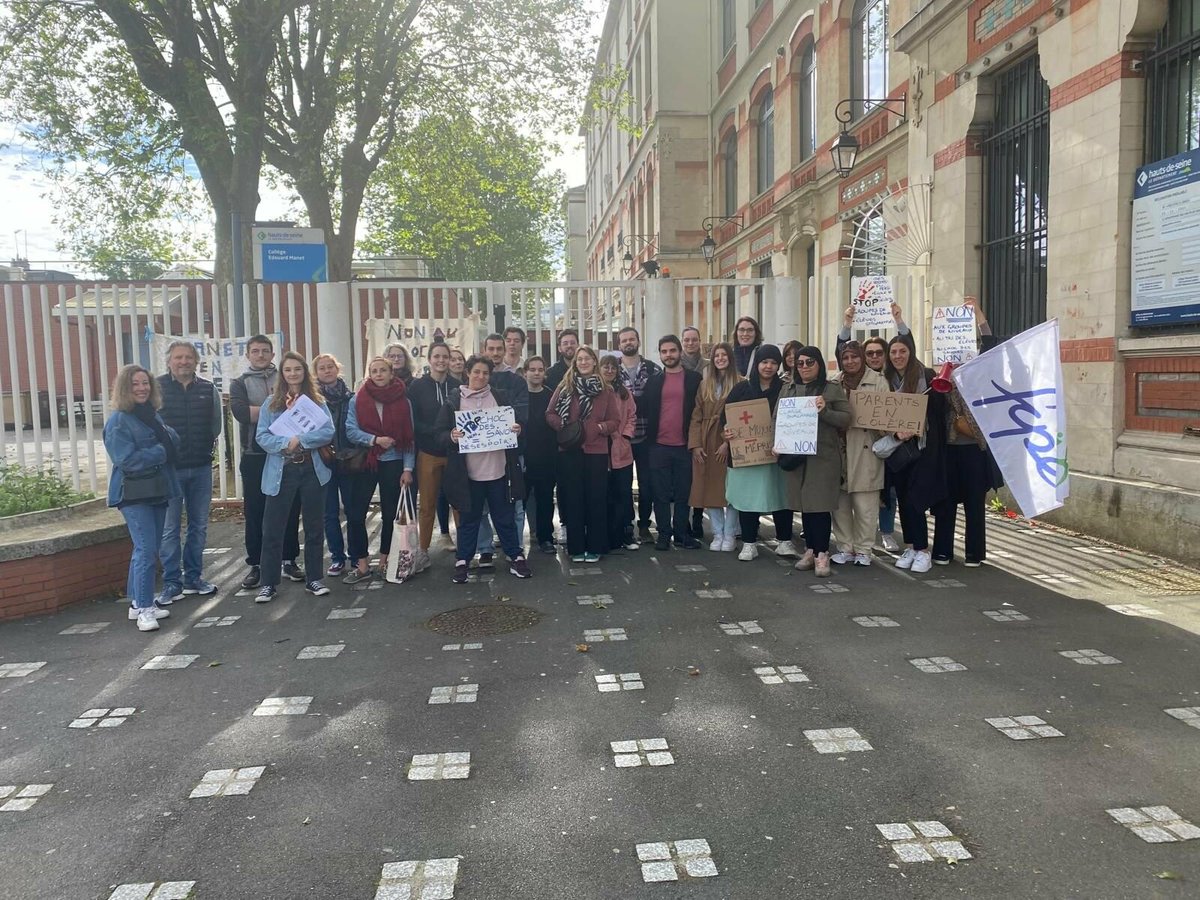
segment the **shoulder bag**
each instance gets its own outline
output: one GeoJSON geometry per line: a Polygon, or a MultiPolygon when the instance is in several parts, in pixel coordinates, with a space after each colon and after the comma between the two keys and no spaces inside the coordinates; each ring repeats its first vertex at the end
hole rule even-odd
{"type": "Polygon", "coordinates": [[[126,474],[123,481],[122,502],[152,503],[163,502],[168,499],[169,487],[166,475],[161,466],[155,466],[150,469],[134,474],[126,474]]]}
{"type": "Polygon", "coordinates": [[[572,450],[580,448],[584,441],[584,433],[582,421],[567,421],[558,432],[557,437],[558,446],[562,450],[572,450]]]}
{"type": "Polygon", "coordinates": [[[356,474],[364,470],[369,450],[364,447],[355,446],[344,448],[335,452],[334,456],[338,464],[339,473],[356,474]]]}

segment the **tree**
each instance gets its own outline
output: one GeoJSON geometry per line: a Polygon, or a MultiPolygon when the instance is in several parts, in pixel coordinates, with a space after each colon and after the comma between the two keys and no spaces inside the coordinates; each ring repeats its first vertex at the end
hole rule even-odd
{"type": "Polygon", "coordinates": [[[559,205],[564,188],[561,176],[544,174],[544,150],[537,141],[520,135],[513,127],[500,123],[481,124],[466,114],[425,119],[403,143],[394,145],[367,197],[366,212],[371,225],[363,247],[376,255],[417,255],[431,261],[439,275],[450,280],[489,281],[550,280],[555,253],[561,248],[559,205]]]}

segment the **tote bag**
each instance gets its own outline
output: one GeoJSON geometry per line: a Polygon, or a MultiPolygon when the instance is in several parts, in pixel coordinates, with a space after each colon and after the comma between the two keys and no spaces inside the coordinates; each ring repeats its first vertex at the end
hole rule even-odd
{"type": "Polygon", "coordinates": [[[402,583],[417,572],[417,561],[420,554],[419,531],[412,490],[409,485],[402,486],[396,515],[391,548],[388,558],[386,580],[392,583],[402,583]]]}

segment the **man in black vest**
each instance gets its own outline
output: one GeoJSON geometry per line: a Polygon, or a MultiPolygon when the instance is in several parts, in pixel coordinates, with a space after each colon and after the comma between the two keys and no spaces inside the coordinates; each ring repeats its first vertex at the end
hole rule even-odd
{"type": "Polygon", "coordinates": [[[182,496],[169,501],[161,548],[163,571],[163,591],[157,602],[166,605],[186,595],[211,595],[218,587],[202,579],[202,567],[212,495],[212,463],[215,444],[222,430],[222,405],[219,391],[212,382],[196,375],[199,359],[196,347],[187,341],[175,340],[169,345],[167,353],[167,374],[158,377],[163,401],[160,413],[165,423],[175,430],[180,438],[176,466],[182,496]],[[187,514],[187,535],[181,550],[181,520],[185,505],[187,514]]]}
{"type": "Polygon", "coordinates": [[[653,502],[658,535],[655,549],[662,551],[671,549],[671,536],[678,548],[699,549],[702,544],[692,536],[689,520],[689,499],[692,477],[692,458],[687,448],[689,427],[702,377],[698,372],[686,370],[682,365],[682,345],[677,335],[666,335],[659,340],[658,347],[663,368],[647,380],[639,409],[646,414],[645,439],[649,444],[649,467],[653,485],[653,502]]]}

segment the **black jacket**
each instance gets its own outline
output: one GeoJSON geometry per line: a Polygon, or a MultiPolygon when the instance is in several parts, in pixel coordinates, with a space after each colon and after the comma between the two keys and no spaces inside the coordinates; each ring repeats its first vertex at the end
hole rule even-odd
{"type": "Polygon", "coordinates": [[[529,423],[523,428],[524,448],[527,470],[532,471],[534,467],[540,465],[554,467],[557,463],[559,449],[557,441],[557,434],[547,422],[546,413],[553,391],[544,388],[541,392],[529,394],[530,414],[529,423]]]}
{"type": "Polygon", "coordinates": [[[438,443],[435,425],[442,406],[452,394],[456,394],[461,382],[449,375],[440,384],[427,375],[413,380],[408,387],[408,398],[413,408],[414,427],[417,451],[438,457],[445,457],[445,452],[438,443]]]}
{"type": "Polygon", "coordinates": [[[556,389],[563,379],[569,364],[565,359],[561,358],[547,370],[545,382],[544,386],[548,391],[552,392],[556,389]]]}
{"type": "Polygon", "coordinates": [[[168,372],[158,378],[163,403],[160,414],[165,424],[176,431],[180,438],[175,468],[211,467],[215,443],[221,432],[223,413],[220,396],[214,384],[206,379],[196,376],[186,389],[168,372]]]}
{"type": "MultiPolygon", "coordinates": [[[[454,391],[445,405],[439,410],[435,425],[436,439],[439,447],[446,456],[447,462],[443,475],[442,488],[450,505],[461,512],[470,510],[470,489],[465,457],[459,453],[457,444],[450,439],[450,432],[455,428],[455,414],[461,407],[461,392],[454,391]]],[[[508,495],[510,500],[524,499],[525,489],[519,449],[510,449],[506,451],[506,470],[505,477],[508,483],[508,495]]],[[[493,387],[492,392],[498,406],[513,406],[511,397],[504,389],[493,387]]]]}
{"type": "MultiPolygon", "coordinates": [[[[648,379],[642,396],[638,404],[638,412],[645,416],[646,423],[645,436],[647,441],[656,442],[661,413],[662,395],[665,385],[666,371],[658,371],[648,379]]],[[[682,428],[680,436],[682,444],[686,449],[688,439],[688,433],[702,376],[697,372],[683,369],[684,386],[682,428]]]]}

